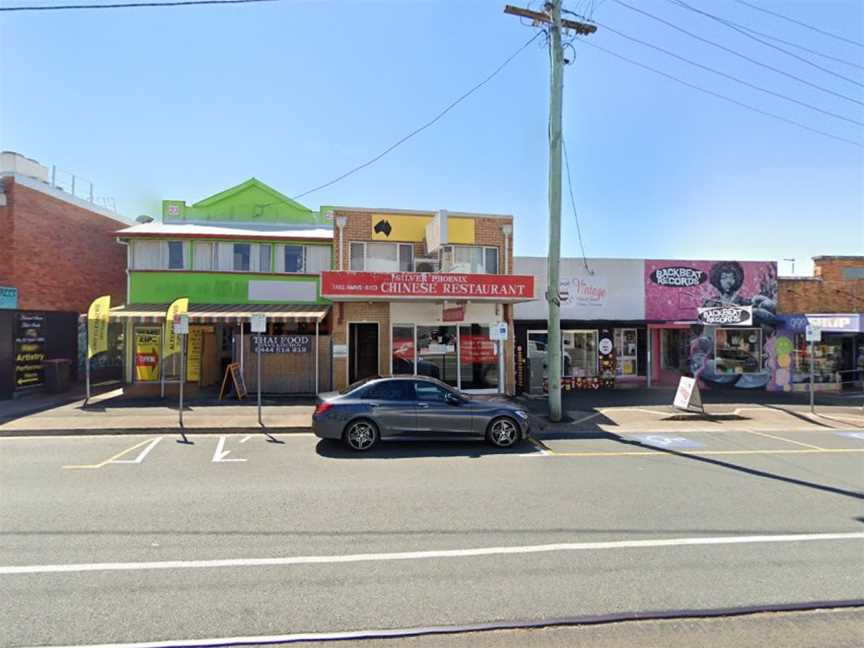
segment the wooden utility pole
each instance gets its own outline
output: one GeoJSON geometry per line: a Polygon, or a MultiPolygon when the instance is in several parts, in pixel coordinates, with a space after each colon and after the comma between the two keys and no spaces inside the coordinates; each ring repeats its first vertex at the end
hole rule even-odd
{"type": "Polygon", "coordinates": [[[554,423],[562,419],[561,384],[562,352],[560,321],[559,274],[562,189],[562,115],[563,67],[562,28],[571,29],[582,35],[587,35],[596,32],[596,26],[586,23],[562,19],[561,0],[550,0],[545,3],[543,12],[538,12],[509,5],[505,6],[504,13],[533,19],[535,25],[543,25],[549,34],[551,70],[550,78],[548,202],[549,206],[549,238],[547,284],[548,322],[547,327],[548,335],[546,349],[549,416],[554,423]]]}

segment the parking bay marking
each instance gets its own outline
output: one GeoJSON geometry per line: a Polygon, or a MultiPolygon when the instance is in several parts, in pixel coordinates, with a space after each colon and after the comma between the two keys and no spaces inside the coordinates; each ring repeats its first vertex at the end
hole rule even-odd
{"type": "Polygon", "coordinates": [[[245,462],[246,458],[225,458],[232,452],[229,450],[224,450],[224,446],[226,441],[226,436],[222,434],[219,438],[212,460],[212,462],[245,462]]]}
{"type": "Polygon", "coordinates": [[[472,557],[559,552],[717,545],[788,543],[812,541],[864,540],[864,532],[839,532],[829,533],[724,536],[718,537],[688,537],[615,541],[576,542],[533,545],[498,546],[463,549],[447,549],[403,552],[293,556],[282,557],[136,562],[76,563],[69,564],[13,565],[0,566],[0,575],[158,570],[285,566],[311,564],[330,564],[472,557]]]}
{"type": "Polygon", "coordinates": [[[64,465],[63,469],[98,469],[110,464],[140,464],[151,450],[162,440],[162,437],[157,437],[153,439],[146,439],[114,455],[108,459],[97,464],[83,465],[64,465]],[[146,444],[148,446],[134,459],[121,459],[119,458],[134,450],[146,444]]]}

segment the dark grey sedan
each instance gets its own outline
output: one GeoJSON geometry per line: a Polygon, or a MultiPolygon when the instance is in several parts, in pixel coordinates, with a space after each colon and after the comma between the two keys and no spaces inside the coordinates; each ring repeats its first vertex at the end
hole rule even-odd
{"type": "Polygon", "coordinates": [[[508,448],[529,435],[528,413],[523,409],[505,400],[472,398],[433,378],[418,376],[399,377],[370,379],[350,386],[341,392],[322,394],[313,416],[313,431],[320,438],[342,440],[352,449],[360,451],[368,450],[381,440],[469,438],[485,439],[497,447],[508,448]]]}

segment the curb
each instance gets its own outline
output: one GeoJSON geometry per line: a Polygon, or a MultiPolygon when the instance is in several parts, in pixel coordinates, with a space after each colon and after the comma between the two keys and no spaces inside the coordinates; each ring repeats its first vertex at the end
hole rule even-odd
{"type": "Polygon", "coordinates": [[[50,429],[28,429],[0,430],[0,438],[9,437],[25,437],[36,436],[53,437],[100,436],[151,435],[184,434],[188,436],[195,435],[212,435],[293,434],[312,433],[311,427],[256,427],[239,427],[227,428],[209,427],[181,428],[177,427],[167,428],[109,428],[66,430],[50,429]]]}

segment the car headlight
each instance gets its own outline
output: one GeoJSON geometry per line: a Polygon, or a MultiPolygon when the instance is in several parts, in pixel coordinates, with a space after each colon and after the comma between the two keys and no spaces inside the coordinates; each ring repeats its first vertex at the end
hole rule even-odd
{"type": "Polygon", "coordinates": [[[515,410],[514,413],[517,416],[525,420],[528,420],[528,415],[527,411],[521,410],[515,410]]]}

